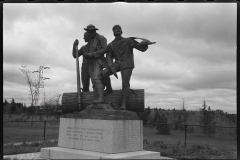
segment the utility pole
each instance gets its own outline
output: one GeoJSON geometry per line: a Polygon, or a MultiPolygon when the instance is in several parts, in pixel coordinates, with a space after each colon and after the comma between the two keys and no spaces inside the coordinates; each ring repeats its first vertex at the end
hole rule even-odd
{"type": "MultiPolygon", "coordinates": [[[[38,79],[36,84],[35,85],[35,107],[38,103],[39,97],[39,88],[44,88],[44,80],[47,79],[51,79],[49,78],[43,77],[43,70],[46,69],[50,69],[50,67],[47,67],[41,66],[40,65],[39,70],[31,72],[33,73],[37,72],[38,74],[38,79]]],[[[37,113],[37,107],[36,109],[36,115],[37,113]]]]}

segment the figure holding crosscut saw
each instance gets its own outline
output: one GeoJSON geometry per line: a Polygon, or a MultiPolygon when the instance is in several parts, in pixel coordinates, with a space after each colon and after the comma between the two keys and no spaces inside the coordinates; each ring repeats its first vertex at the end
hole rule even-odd
{"type": "Polygon", "coordinates": [[[126,110],[127,99],[128,99],[130,92],[130,80],[132,73],[133,70],[135,66],[134,63],[133,50],[134,48],[140,51],[144,52],[148,49],[148,45],[156,43],[154,42],[150,42],[149,40],[141,38],[133,37],[125,38],[121,36],[123,32],[120,25],[116,25],[112,28],[115,38],[112,42],[108,44],[108,51],[106,56],[107,60],[107,65],[109,66],[105,69],[104,69],[102,74],[104,86],[106,86],[107,89],[104,91],[104,95],[108,95],[107,94],[112,92],[111,82],[110,81],[109,76],[113,74],[116,76],[116,72],[121,72],[122,80],[122,96],[123,94],[122,103],[120,109],[126,110]],[[139,39],[144,40],[140,43],[138,42],[134,39],[139,39]],[[115,59],[115,62],[113,62],[113,59],[115,59]]]}
{"type": "Polygon", "coordinates": [[[98,30],[94,25],[90,24],[83,30],[87,31],[88,37],[88,43],[85,45],[84,50],[83,56],[86,58],[87,65],[87,69],[91,79],[93,87],[94,95],[94,100],[91,102],[95,104],[102,103],[104,102],[103,97],[104,87],[102,83],[102,79],[101,74],[104,67],[106,67],[106,61],[104,55],[107,51],[107,39],[103,36],[97,33],[96,30],[98,30]]]}

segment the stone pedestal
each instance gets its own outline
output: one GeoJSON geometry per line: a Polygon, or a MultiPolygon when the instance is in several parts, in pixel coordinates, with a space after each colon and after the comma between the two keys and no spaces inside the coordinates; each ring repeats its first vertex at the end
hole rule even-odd
{"type": "Polygon", "coordinates": [[[66,115],[62,118],[60,118],[60,125],[59,132],[58,147],[42,148],[40,157],[44,158],[57,159],[125,159],[160,159],[160,152],[143,151],[143,128],[142,121],[135,114],[137,113],[130,113],[130,111],[110,111],[108,112],[100,110],[97,117],[95,113],[98,111],[94,110],[87,110],[81,113],[72,114],[66,115]],[[90,115],[87,117],[85,116],[90,115]]]}
{"type": "Polygon", "coordinates": [[[42,148],[41,151],[41,157],[43,157],[47,159],[100,159],[98,160],[103,159],[169,159],[166,157],[160,157],[160,153],[159,152],[145,151],[141,151],[127,152],[115,154],[109,154],[105,153],[88,151],[72,149],[59,147],[52,147],[50,148],[42,148]]]}
{"type": "Polygon", "coordinates": [[[64,118],[60,118],[60,128],[58,146],[60,147],[76,149],[88,151],[92,151],[106,153],[120,153],[125,152],[138,151],[143,150],[142,122],[139,120],[104,120],[84,119],[64,118]]]}

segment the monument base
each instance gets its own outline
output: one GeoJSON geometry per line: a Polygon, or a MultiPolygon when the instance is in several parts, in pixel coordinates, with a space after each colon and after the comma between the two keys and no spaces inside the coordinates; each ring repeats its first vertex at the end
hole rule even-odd
{"type": "Polygon", "coordinates": [[[91,106],[79,113],[77,113],[64,115],[60,120],[59,134],[58,143],[58,147],[42,148],[41,151],[40,158],[51,159],[170,159],[165,157],[161,157],[159,152],[145,151],[143,149],[143,127],[142,122],[136,114],[129,111],[120,111],[112,110],[103,106],[91,106]]]}
{"type": "Polygon", "coordinates": [[[140,151],[126,152],[122,153],[112,154],[97,152],[80,150],[67,148],[59,147],[52,147],[48,148],[42,148],[41,151],[40,158],[53,159],[166,159],[166,157],[161,157],[159,152],[147,151],[140,151]]]}
{"type": "Polygon", "coordinates": [[[143,140],[142,121],[138,120],[111,120],[89,119],[67,118],[61,118],[60,121],[58,147],[59,147],[97,152],[112,154],[127,152],[139,151],[143,150],[143,140]]]}

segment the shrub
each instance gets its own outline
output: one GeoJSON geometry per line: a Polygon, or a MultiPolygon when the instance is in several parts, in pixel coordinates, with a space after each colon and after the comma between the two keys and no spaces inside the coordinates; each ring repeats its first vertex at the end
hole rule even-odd
{"type": "Polygon", "coordinates": [[[216,134],[216,126],[215,128],[216,122],[214,121],[215,117],[215,112],[210,109],[210,106],[209,106],[207,111],[206,106],[207,106],[205,101],[204,99],[204,102],[202,110],[201,108],[200,115],[201,113],[200,117],[200,121],[199,122],[201,126],[202,124],[202,131],[206,137],[207,134],[209,137],[216,134]]]}
{"type": "Polygon", "coordinates": [[[166,150],[167,149],[167,145],[163,143],[165,142],[162,141],[156,141],[152,143],[152,145],[153,147],[162,149],[166,150]]]}
{"type": "Polygon", "coordinates": [[[172,151],[174,153],[179,153],[181,149],[181,141],[179,141],[181,140],[177,141],[177,144],[173,146],[172,151]]]}
{"type": "Polygon", "coordinates": [[[167,123],[167,116],[166,118],[164,114],[161,114],[161,116],[159,116],[157,122],[161,124],[157,124],[156,129],[158,132],[157,133],[159,134],[168,135],[172,134],[170,132],[170,127],[167,123]]]}

